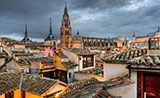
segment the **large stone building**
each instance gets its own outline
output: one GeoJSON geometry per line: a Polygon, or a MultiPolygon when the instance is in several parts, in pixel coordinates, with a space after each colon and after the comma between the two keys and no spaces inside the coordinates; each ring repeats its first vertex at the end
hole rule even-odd
{"type": "Polygon", "coordinates": [[[118,50],[127,49],[129,46],[129,41],[125,38],[121,37],[111,38],[100,38],[88,37],[84,37],[80,36],[79,31],[78,31],[76,36],[73,37],[73,39],[72,41],[71,34],[71,24],[69,18],[68,11],[67,13],[67,8],[65,5],[64,16],[63,14],[62,25],[60,31],[61,31],[60,38],[61,44],[60,42],[60,47],[63,48],[65,47],[70,48],[70,47],[75,48],[85,48],[95,50],[112,50],[114,47],[114,50],[118,50]]]}
{"type": "Polygon", "coordinates": [[[132,47],[135,48],[148,48],[148,42],[150,38],[153,38],[160,37],[160,29],[158,26],[158,30],[156,32],[147,34],[146,36],[138,36],[136,37],[135,33],[133,34],[132,41],[132,47]]]}
{"type": "Polygon", "coordinates": [[[60,46],[61,48],[66,47],[70,48],[71,44],[71,28],[72,30],[71,25],[68,13],[67,8],[67,6],[65,6],[65,8],[62,21],[62,25],[60,31],[61,32],[60,37],[60,42],[61,40],[60,46]]]}
{"type": "Polygon", "coordinates": [[[72,47],[75,48],[83,48],[93,50],[119,50],[128,49],[129,47],[129,40],[126,40],[128,39],[122,37],[108,38],[101,38],[87,37],[83,37],[79,35],[79,32],[77,32],[77,35],[73,37],[72,43],[72,47]]]}

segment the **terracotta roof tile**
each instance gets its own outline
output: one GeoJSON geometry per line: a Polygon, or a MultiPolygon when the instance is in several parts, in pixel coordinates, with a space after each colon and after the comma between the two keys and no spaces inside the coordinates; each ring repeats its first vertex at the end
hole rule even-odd
{"type": "Polygon", "coordinates": [[[83,70],[77,73],[88,74],[93,74],[97,75],[103,73],[103,67],[97,66],[95,68],[87,69],[88,70],[83,70]]]}
{"type": "Polygon", "coordinates": [[[131,60],[131,59],[139,57],[147,54],[147,50],[145,49],[141,49],[139,50],[135,50],[127,51],[119,52],[114,54],[103,56],[105,57],[101,59],[107,63],[129,63],[127,61],[131,60]]]}
{"type": "MultiPolygon", "coordinates": [[[[45,78],[40,77],[35,75],[27,74],[23,74],[22,86],[21,89],[22,89],[29,92],[37,95],[41,95],[51,88],[51,87],[59,81],[56,80],[45,78]]],[[[22,76],[21,73],[15,72],[9,72],[11,73],[6,72],[4,73],[0,73],[0,94],[1,94],[14,89],[21,88],[19,87],[20,85],[20,80],[22,76]]]]}
{"type": "Polygon", "coordinates": [[[77,54],[80,55],[95,55],[95,53],[89,51],[89,50],[78,48],[63,48],[65,49],[72,52],[77,54]]]}
{"type": "Polygon", "coordinates": [[[134,58],[128,61],[129,64],[135,65],[139,65],[140,67],[140,65],[151,66],[160,66],[160,56],[152,55],[146,55],[136,58],[134,58]]]}
{"type": "Polygon", "coordinates": [[[68,68],[68,69],[73,68],[79,65],[75,64],[73,64],[73,63],[69,61],[70,62],[62,62],[63,65],[68,68]]]}

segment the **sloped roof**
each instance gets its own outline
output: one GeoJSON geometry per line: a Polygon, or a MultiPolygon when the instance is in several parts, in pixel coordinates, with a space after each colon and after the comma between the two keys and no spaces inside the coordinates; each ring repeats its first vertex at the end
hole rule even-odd
{"type": "Polygon", "coordinates": [[[110,95],[104,87],[103,88],[104,83],[102,82],[97,81],[95,78],[91,78],[89,79],[83,80],[69,84],[68,90],[67,88],[61,97],[62,98],[93,98],[91,97],[96,98],[117,98],[117,97],[110,95]]]}
{"type": "Polygon", "coordinates": [[[97,66],[94,68],[88,69],[80,71],[77,73],[86,74],[93,74],[97,75],[103,73],[103,67],[97,66]]]}
{"type": "Polygon", "coordinates": [[[73,68],[79,65],[77,64],[73,64],[73,63],[69,61],[70,62],[62,62],[63,65],[68,69],[73,68]]]}
{"type": "Polygon", "coordinates": [[[114,54],[108,55],[105,56],[102,60],[106,62],[107,63],[127,63],[128,65],[128,61],[134,58],[136,58],[147,54],[147,49],[136,49],[138,50],[134,50],[119,52],[114,54]]]}
{"type": "Polygon", "coordinates": [[[28,74],[24,74],[22,84],[22,89],[35,94],[42,95],[44,93],[50,89],[48,88],[50,88],[55,84],[57,83],[57,80],[50,79],[46,78],[44,78],[34,75],[28,74]]]}
{"type": "Polygon", "coordinates": [[[33,62],[37,62],[48,63],[53,63],[53,57],[44,57],[38,58],[32,57],[34,58],[23,58],[18,60],[17,63],[21,65],[30,65],[32,61],[33,62]]]}
{"type": "Polygon", "coordinates": [[[62,58],[69,58],[67,56],[62,53],[57,53],[55,54],[62,58]]]}
{"type": "Polygon", "coordinates": [[[95,55],[95,53],[91,52],[88,50],[80,48],[63,48],[65,49],[76,54],[81,55],[95,55]]]}
{"type": "Polygon", "coordinates": [[[21,88],[22,90],[24,90],[37,95],[41,95],[40,96],[47,91],[54,85],[59,82],[56,80],[51,79],[47,78],[40,77],[35,75],[27,74],[23,74],[16,72],[6,72],[4,73],[0,73],[0,94],[4,93],[11,90],[21,88]],[[20,84],[22,84],[22,86],[20,87],[20,84]],[[21,80],[22,77],[22,82],[20,82],[21,80]]]}
{"type": "Polygon", "coordinates": [[[134,65],[138,65],[138,66],[142,65],[149,66],[149,65],[154,67],[155,66],[160,66],[160,56],[156,55],[146,55],[136,58],[134,58],[128,61],[129,64],[134,65]]]}
{"type": "Polygon", "coordinates": [[[20,78],[20,73],[0,73],[0,96],[3,92],[4,93],[11,90],[19,88],[20,78]]]}

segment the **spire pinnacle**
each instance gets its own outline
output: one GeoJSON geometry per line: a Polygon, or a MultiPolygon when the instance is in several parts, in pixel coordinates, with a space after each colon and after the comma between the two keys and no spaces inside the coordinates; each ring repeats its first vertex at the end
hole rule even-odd
{"type": "Polygon", "coordinates": [[[25,23],[25,36],[27,39],[28,35],[28,29],[27,31],[28,27],[27,29],[27,23],[25,23]]]}
{"type": "Polygon", "coordinates": [[[133,37],[137,37],[135,35],[135,32],[133,32],[133,37]]]}
{"type": "Polygon", "coordinates": [[[79,35],[79,30],[77,30],[77,35],[79,35]]]}
{"type": "Polygon", "coordinates": [[[160,28],[159,26],[157,32],[160,32],[160,28]]]}
{"type": "Polygon", "coordinates": [[[50,20],[50,26],[49,33],[52,34],[52,19],[50,17],[49,22],[50,20]]]}
{"type": "Polygon", "coordinates": [[[65,2],[65,5],[64,14],[68,14],[67,9],[67,2],[65,2]]]}

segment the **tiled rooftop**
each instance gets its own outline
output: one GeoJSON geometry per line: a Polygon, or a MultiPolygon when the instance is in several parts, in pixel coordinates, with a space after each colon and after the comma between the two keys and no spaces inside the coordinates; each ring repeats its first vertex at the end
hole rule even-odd
{"type": "Polygon", "coordinates": [[[146,55],[136,58],[134,58],[128,61],[129,64],[134,65],[144,65],[149,66],[149,65],[154,67],[155,66],[160,66],[160,56],[152,55],[154,56],[150,55],[146,55]]]}
{"type": "Polygon", "coordinates": [[[125,76],[122,76],[110,79],[110,80],[104,82],[104,87],[107,89],[111,88],[112,87],[113,87],[127,83],[130,83],[131,81],[128,77],[128,75],[123,75],[125,76]]]}
{"type": "Polygon", "coordinates": [[[78,48],[63,48],[69,51],[73,52],[79,55],[95,55],[95,53],[89,51],[89,50],[78,48]]]}
{"type": "Polygon", "coordinates": [[[14,89],[20,88],[31,93],[33,93],[37,95],[41,95],[48,90],[56,83],[57,83],[57,80],[50,79],[46,78],[44,78],[37,76],[29,74],[23,74],[22,87],[20,87],[20,80],[22,76],[21,74],[16,72],[14,73],[8,73],[4,72],[6,73],[0,73],[0,94],[1,94],[14,89]]]}
{"type": "Polygon", "coordinates": [[[48,90],[50,89],[48,88],[51,88],[56,82],[57,84],[57,81],[52,79],[44,78],[34,75],[29,74],[25,74],[23,77],[22,85],[22,89],[27,91],[33,93],[40,95],[41,95],[48,90]]]}
{"type": "Polygon", "coordinates": [[[60,97],[63,98],[88,98],[90,95],[90,97],[96,95],[93,93],[95,93],[100,90],[97,88],[102,88],[100,87],[104,84],[98,81],[94,78],[90,78],[92,79],[83,80],[70,84],[69,85],[68,89],[64,92],[63,96],[60,97]]]}
{"type": "Polygon", "coordinates": [[[67,56],[62,53],[57,53],[55,54],[62,58],[69,58],[67,56]]]}
{"type": "Polygon", "coordinates": [[[94,68],[93,68],[85,70],[80,71],[79,73],[84,74],[93,74],[97,75],[103,73],[103,67],[97,66],[94,68]]]}
{"type": "Polygon", "coordinates": [[[107,83],[100,82],[95,79],[96,78],[93,78],[89,79],[83,80],[69,84],[68,90],[67,88],[61,97],[62,98],[119,98],[121,97],[116,97],[109,94],[106,88],[107,87],[107,83]]]}
{"type": "Polygon", "coordinates": [[[44,57],[40,58],[23,58],[18,60],[17,63],[21,65],[30,65],[32,61],[33,62],[37,62],[48,63],[53,63],[53,57],[44,57]]]}
{"type": "Polygon", "coordinates": [[[62,62],[63,65],[68,68],[68,69],[73,68],[79,65],[75,64],[73,64],[73,63],[69,61],[70,62],[62,62]]]}
{"type": "Polygon", "coordinates": [[[107,63],[128,63],[128,61],[134,58],[136,58],[147,54],[147,49],[137,49],[139,50],[134,50],[119,52],[114,54],[108,55],[105,56],[102,60],[106,62],[107,63]]]}
{"type": "Polygon", "coordinates": [[[0,95],[3,93],[8,92],[6,91],[12,90],[18,88],[19,88],[20,78],[20,73],[0,73],[0,95]]]}

